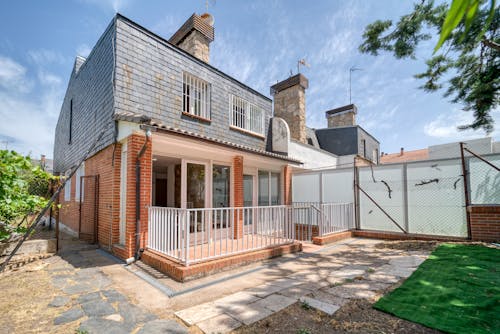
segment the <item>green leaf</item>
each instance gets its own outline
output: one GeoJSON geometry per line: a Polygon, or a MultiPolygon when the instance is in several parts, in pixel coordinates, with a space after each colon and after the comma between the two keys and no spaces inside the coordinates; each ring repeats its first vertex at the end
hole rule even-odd
{"type": "Polygon", "coordinates": [[[453,0],[453,1],[447,14],[441,30],[440,38],[434,50],[435,53],[448,38],[453,30],[456,28],[464,16],[467,12],[467,10],[470,6],[471,1],[479,1],[477,0],[453,0]]]}

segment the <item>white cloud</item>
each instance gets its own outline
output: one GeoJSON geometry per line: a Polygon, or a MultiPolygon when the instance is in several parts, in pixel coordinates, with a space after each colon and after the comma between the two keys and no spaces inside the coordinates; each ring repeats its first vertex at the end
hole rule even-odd
{"type": "Polygon", "coordinates": [[[60,53],[52,50],[42,49],[38,50],[32,50],[28,52],[28,57],[31,62],[39,66],[43,66],[49,64],[49,63],[64,64],[69,60],[60,53]]]}
{"type": "Polygon", "coordinates": [[[37,75],[38,81],[29,79],[26,68],[10,58],[0,56],[0,120],[0,137],[5,138],[9,141],[9,149],[13,149],[23,154],[31,154],[36,157],[41,154],[52,155],[54,130],[64,92],[64,88],[61,78],[39,67],[37,75]],[[25,88],[29,86],[37,87],[35,90],[25,88]],[[11,89],[17,85],[17,89],[11,89]]]}
{"type": "Polygon", "coordinates": [[[25,67],[11,59],[7,57],[0,56],[0,86],[8,90],[13,90],[22,92],[26,92],[31,90],[31,82],[25,76],[27,71],[25,67]]]}
{"type": "Polygon", "coordinates": [[[153,25],[151,30],[157,34],[158,34],[167,39],[171,37],[181,26],[183,22],[181,17],[177,16],[169,15],[165,15],[160,21],[153,25]]]}
{"type": "MultiPolygon", "coordinates": [[[[458,130],[458,126],[470,124],[473,120],[473,115],[469,112],[465,112],[457,109],[453,109],[446,112],[441,113],[433,120],[425,124],[423,130],[426,135],[444,142],[449,141],[472,139],[486,136],[483,130],[468,130],[462,131],[458,130]]],[[[499,125],[500,121],[500,110],[496,110],[491,113],[491,115],[495,121],[496,126],[494,131],[490,135],[493,137],[500,137],[500,131],[499,125]]]]}
{"type": "Polygon", "coordinates": [[[88,57],[88,56],[92,50],[92,48],[86,44],[83,44],[79,45],[76,51],[77,53],[77,55],[79,55],[85,58],[88,57]]]}

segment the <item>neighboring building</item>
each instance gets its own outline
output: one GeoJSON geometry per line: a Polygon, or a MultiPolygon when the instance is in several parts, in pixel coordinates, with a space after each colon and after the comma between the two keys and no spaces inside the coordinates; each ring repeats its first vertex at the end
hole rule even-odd
{"type": "MultiPolygon", "coordinates": [[[[424,160],[430,160],[452,158],[460,157],[461,154],[460,149],[460,142],[455,142],[446,144],[432,145],[425,149],[406,151],[402,147],[399,153],[382,153],[380,159],[380,163],[384,164],[406,162],[424,160]]],[[[486,137],[477,139],[463,141],[466,145],[466,147],[477,154],[485,155],[484,154],[500,153],[500,142],[494,142],[491,137],[486,137]]]]}
{"type": "Polygon", "coordinates": [[[45,155],[41,155],[40,159],[32,159],[32,161],[33,165],[38,166],[43,170],[51,174],[53,173],[53,159],[47,159],[45,155]]]}

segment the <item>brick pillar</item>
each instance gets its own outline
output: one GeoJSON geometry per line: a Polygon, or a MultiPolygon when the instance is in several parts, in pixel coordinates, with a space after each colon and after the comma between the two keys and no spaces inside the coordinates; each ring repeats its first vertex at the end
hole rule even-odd
{"type": "MultiPolygon", "coordinates": [[[[136,216],[136,160],[140,151],[144,144],[146,139],[145,135],[141,133],[135,133],[128,137],[127,147],[127,195],[126,236],[125,245],[127,256],[129,257],[133,256],[135,252],[136,216]]],[[[152,162],[152,148],[151,139],[148,141],[146,149],[140,160],[140,165],[141,169],[140,174],[140,246],[142,249],[146,246],[148,223],[148,213],[147,208],[151,203],[152,162]]]]}
{"type": "Polygon", "coordinates": [[[283,168],[284,192],[283,197],[285,206],[286,205],[291,205],[292,203],[292,170],[291,166],[288,165],[283,168]]]}
{"type": "MultiPolygon", "coordinates": [[[[234,203],[234,207],[243,207],[244,203],[243,175],[243,156],[235,156],[233,159],[233,175],[234,203]]],[[[243,210],[236,210],[234,214],[234,227],[233,225],[234,233],[234,238],[238,239],[243,237],[243,210]]]]}
{"type": "Polygon", "coordinates": [[[477,241],[500,242],[500,206],[496,205],[475,205],[469,207],[471,226],[471,240],[477,241]]]}

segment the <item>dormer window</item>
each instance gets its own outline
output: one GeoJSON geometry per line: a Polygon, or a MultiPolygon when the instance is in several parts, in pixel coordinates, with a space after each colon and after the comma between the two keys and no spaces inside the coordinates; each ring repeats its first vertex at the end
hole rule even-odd
{"type": "Polygon", "coordinates": [[[264,135],[264,111],[260,108],[253,104],[237,96],[232,95],[230,99],[230,125],[237,128],[241,129],[260,135],[264,135]]]}
{"type": "Polygon", "coordinates": [[[189,115],[205,119],[210,120],[211,116],[210,111],[210,104],[211,96],[210,85],[203,80],[188,73],[184,72],[183,75],[183,113],[189,114],[189,115]]]}

